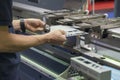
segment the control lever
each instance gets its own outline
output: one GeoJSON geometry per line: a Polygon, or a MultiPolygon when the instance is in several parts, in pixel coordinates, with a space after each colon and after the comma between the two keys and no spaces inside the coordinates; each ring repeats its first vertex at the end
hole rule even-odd
{"type": "Polygon", "coordinates": [[[50,26],[46,24],[44,26],[44,32],[46,33],[50,32],[50,26]]]}
{"type": "Polygon", "coordinates": [[[46,17],[44,15],[43,20],[45,23],[43,32],[44,31],[46,33],[50,32],[50,27],[47,23],[46,17]]]}

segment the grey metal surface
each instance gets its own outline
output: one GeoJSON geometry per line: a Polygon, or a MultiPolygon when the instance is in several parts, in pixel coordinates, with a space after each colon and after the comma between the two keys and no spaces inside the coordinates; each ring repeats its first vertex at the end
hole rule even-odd
{"type": "Polygon", "coordinates": [[[119,43],[120,39],[114,38],[110,38],[106,39],[103,39],[94,41],[94,44],[92,45],[94,45],[96,49],[96,53],[102,55],[106,56],[119,61],[120,59],[120,44],[119,43]]]}
{"type": "Polygon", "coordinates": [[[13,0],[13,1],[22,3],[34,6],[47,9],[54,10],[60,10],[64,8],[71,9],[78,9],[82,8],[82,7],[86,2],[88,0],[13,0]],[[71,5],[71,3],[72,3],[72,4],[71,5]]]}
{"type": "Polygon", "coordinates": [[[120,52],[117,52],[113,50],[102,47],[98,46],[96,46],[97,50],[97,54],[109,57],[112,59],[120,61],[120,52]]]}
{"type": "MultiPolygon", "coordinates": [[[[54,72],[59,74],[60,73],[64,70],[65,70],[66,65],[64,65],[66,64],[61,62],[61,61],[66,62],[66,57],[68,61],[70,57],[74,55],[75,55],[76,52],[73,52],[70,48],[70,51],[66,51],[66,49],[62,48],[59,47],[59,48],[55,46],[55,47],[50,48],[50,46],[47,46],[47,49],[45,46],[45,52],[49,52],[47,53],[46,53],[39,51],[44,47],[43,46],[39,47],[35,47],[34,49],[32,48],[33,49],[26,52],[28,53],[23,52],[24,56],[28,57],[31,59],[27,61],[31,61],[29,62],[34,61],[37,63],[38,63],[42,64],[45,67],[44,70],[41,70],[44,72],[40,72],[49,77],[46,72],[47,72],[47,69],[53,70],[52,71],[48,73],[54,72]],[[57,60],[57,58],[60,59],[62,60],[57,60]]],[[[13,4],[13,8],[16,15],[17,16],[23,17],[25,18],[32,17],[36,18],[40,18],[45,14],[43,13],[48,12],[52,10],[46,10],[48,9],[39,8],[42,7],[38,5],[45,3],[45,5],[46,7],[49,2],[50,5],[54,3],[51,1],[53,1],[56,3],[56,5],[51,5],[53,6],[49,8],[53,9],[53,7],[59,5],[59,10],[61,6],[61,3],[63,7],[64,6],[63,3],[65,1],[61,0],[60,2],[57,0],[41,0],[41,2],[44,2],[39,4],[40,3],[37,3],[29,2],[26,0],[22,1],[24,0],[15,0],[13,1],[17,1],[21,3],[14,2],[13,4]],[[60,4],[57,4],[58,2],[60,4]],[[47,1],[47,3],[45,2],[47,1]]],[[[106,50],[107,55],[110,55],[114,57],[112,53],[113,52],[107,52],[106,50]],[[110,53],[112,54],[109,54],[110,53]]],[[[115,46],[111,47],[113,45],[110,45],[111,48],[109,49],[114,48],[114,47],[115,46]]],[[[102,50],[106,51],[104,49],[100,49],[100,51],[104,51],[102,50]]],[[[114,55],[118,56],[116,57],[119,58],[119,54],[116,55],[116,54],[114,55]]],[[[99,63],[99,60],[98,59],[94,60],[97,62],[98,61],[99,63]]],[[[117,48],[119,52],[120,47],[117,47],[117,48]]],[[[64,28],[63,28],[64,31],[64,29],[66,30],[70,30],[67,28],[68,29],[64,28]]],[[[80,55],[81,51],[77,52],[79,53],[80,56],[81,54],[80,55]]],[[[96,58],[91,57],[92,60],[93,58],[93,60],[96,58]]],[[[58,10],[58,7],[55,7],[55,9],[57,8],[58,10]]],[[[34,1],[36,1],[37,2],[37,0],[33,0],[34,1]]],[[[71,39],[71,43],[73,42],[71,39]]],[[[34,70],[34,66],[30,66],[33,67],[34,70]]],[[[107,40],[105,43],[108,42],[107,40]]],[[[38,2],[40,1],[40,0],[38,0],[38,2]]],[[[120,45],[118,44],[117,44],[118,46],[120,45]]],[[[103,53],[105,52],[100,52],[103,53]]],[[[31,1],[33,1],[31,0],[29,0],[31,1]]],[[[68,0],[70,1],[72,0],[68,0]]],[[[102,44],[104,44],[103,42],[102,44]]],[[[105,44],[104,46],[106,46],[105,44]]],[[[103,64],[105,64],[104,62],[103,64]]],[[[116,47],[115,48],[116,50],[116,47]]],[[[54,77],[54,74],[53,75],[54,77]]]]}
{"type": "Polygon", "coordinates": [[[108,69],[104,68],[100,65],[86,58],[80,56],[78,57],[71,58],[71,66],[77,70],[77,71],[81,71],[82,72],[88,76],[95,80],[111,80],[111,71],[108,69]]]}
{"type": "Polygon", "coordinates": [[[66,37],[77,36],[83,35],[84,33],[84,32],[74,28],[72,26],[60,25],[57,25],[49,27],[51,28],[51,31],[58,30],[64,30],[66,33],[66,37]]]}
{"type": "Polygon", "coordinates": [[[36,6],[25,4],[26,3],[13,2],[13,9],[17,9],[19,12],[19,10],[24,11],[28,12],[27,11],[38,13],[40,15],[45,14],[43,13],[47,12],[51,10],[41,8],[36,6]]]}
{"type": "Polygon", "coordinates": [[[76,10],[78,9],[82,9],[84,4],[88,1],[86,0],[65,0],[65,2],[63,8],[76,10]]]}
{"type": "Polygon", "coordinates": [[[53,80],[55,78],[51,77],[47,77],[46,75],[44,75],[31,67],[32,66],[29,66],[23,63],[20,63],[20,72],[21,80],[53,80]]]}
{"type": "MultiPolygon", "coordinates": [[[[27,58],[30,62],[33,62],[37,64],[38,65],[40,65],[46,69],[46,70],[50,70],[52,72],[56,74],[59,74],[65,70],[67,66],[66,67],[67,64],[63,61],[53,56],[52,56],[47,53],[40,50],[36,50],[38,49],[30,48],[32,49],[26,50],[23,52],[21,52],[22,56],[27,58]]],[[[41,74],[43,72],[42,70],[41,74]]],[[[33,65],[32,63],[31,65],[33,65]]]]}
{"type": "Polygon", "coordinates": [[[107,30],[112,34],[114,34],[120,36],[120,28],[115,28],[113,29],[112,29],[107,30]]]}
{"type": "Polygon", "coordinates": [[[53,10],[57,10],[62,9],[63,5],[65,0],[13,0],[16,2],[20,2],[21,3],[30,5],[42,8],[47,9],[53,10]]]}
{"type": "Polygon", "coordinates": [[[120,0],[113,0],[115,1],[114,5],[115,5],[114,11],[115,13],[115,17],[120,17],[120,0]]]}

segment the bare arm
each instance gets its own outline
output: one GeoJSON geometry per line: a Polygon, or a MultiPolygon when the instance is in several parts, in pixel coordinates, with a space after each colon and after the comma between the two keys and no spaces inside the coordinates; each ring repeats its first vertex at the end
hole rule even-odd
{"type": "MultiPolygon", "coordinates": [[[[28,30],[32,31],[33,32],[38,31],[42,31],[44,28],[45,23],[39,19],[31,18],[26,18],[28,19],[24,19],[25,28],[28,30]]],[[[15,30],[20,30],[20,20],[13,20],[13,22],[12,23],[15,30]]]]}
{"type": "Polygon", "coordinates": [[[50,42],[48,43],[59,44],[63,44],[63,43],[66,39],[64,31],[59,30],[55,31],[42,35],[32,35],[28,36],[15,34],[9,33],[8,30],[7,26],[0,26],[0,52],[15,52],[23,50],[33,46],[35,46],[46,43],[50,42]]]}
{"type": "Polygon", "coordinates": [[[39,45],[47,42],[47,40],[46,35],[34,35],[28,36],[15,34],[9,33],[8,30],[7,26],[2,26],[4,27],[0,26],[0,52],[15,52],[23,50],[30,47],[39,45]]]}

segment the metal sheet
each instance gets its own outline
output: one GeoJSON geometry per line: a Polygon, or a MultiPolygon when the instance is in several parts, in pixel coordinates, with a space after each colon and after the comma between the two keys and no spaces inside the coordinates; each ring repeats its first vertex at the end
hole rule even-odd
{"type": "Polygon", "coordinates": [[[58,30],[64,30],[66,33],[67,38],[68,37],[73,36],[77,36],[85,34],[84,33],[84,32],[74,28],[71,26],[59,25],[55,25],[57,26],[51,26],[51,31],[58,30]]]}
{"type": "Polygon", "coordinates": [[[120,35],[120,28],[116,28],[112,29],[109,29],[109,32],[115,34],[120,35]]]}
{"type": "Polygon", "coordinates": [[[64,8],[71,9],[78,9],[82,8],[82,6],[88,1],[86,0],[13,0],[13,1],[22,3],[34,6],[47,9],[54,10],[60,10],[64,8]]]}

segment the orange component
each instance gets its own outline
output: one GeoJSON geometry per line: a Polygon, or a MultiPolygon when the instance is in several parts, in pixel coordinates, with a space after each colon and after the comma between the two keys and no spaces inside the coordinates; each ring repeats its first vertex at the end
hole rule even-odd
{"type": "MultiPolygon", "coordinates": [[[[108,1],[102,0],[104,1],[96,1],[95,4],[95,10],[99,10],[112,9],[114,8],[114,0],[106,0],[108,1]]],[[[92,11],[92,3],[91,5],[90,0],[88,0],[88,10],[91,11],[92,11]]]]}

